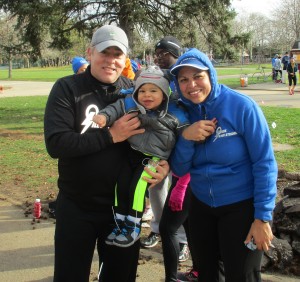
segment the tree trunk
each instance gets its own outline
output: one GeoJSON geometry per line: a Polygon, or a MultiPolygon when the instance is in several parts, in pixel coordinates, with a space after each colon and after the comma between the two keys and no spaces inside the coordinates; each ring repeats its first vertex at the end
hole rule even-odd
{"type": "Polygon", "coordinates": [[[10,51],[9,53],[9,59],[8,57],[9,61],[9,65],[8,78],[11,79],[12,77],[12,56],[10,51]]]}

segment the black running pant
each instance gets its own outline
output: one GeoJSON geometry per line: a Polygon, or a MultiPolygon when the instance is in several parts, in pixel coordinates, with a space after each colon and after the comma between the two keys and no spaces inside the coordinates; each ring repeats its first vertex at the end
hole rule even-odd
{"type": "Polygon", "coordinates": [[[254,219],[254,214],[253,199],[246,200],[241,202],[216,208],[208,206],[200,201],[192,194],[190,206],[189,223],[190,237],[194,251],[195,258],[199,273],[198,282],[212,282],[219,281],[219,258],[224,262],[225,277],[226,281],[233,282],[261,282],[261,277],[260,269],[263,252],[258,250],[254,251],[249,250],[244,244],[244,242],[254,219]]]}
{"type": "Polygon", "coordinates": [[[73,201],[60,192],[57,199],[56,214],[55,247],[55,257],[54,282],[88,282],[96,241],[98,241],[99,260],[103,262],[101,274],[101,281],[106,282],[118,281],[127,282],[134,282],[136,279],[136,275],[140,245],[140,241],[138,241],[132,246],[125,248],[110,246],[105,244],[105,239],[112,230],[113,214],[110,208],[105,212],[96,212],[83,210],[73,201]]]}

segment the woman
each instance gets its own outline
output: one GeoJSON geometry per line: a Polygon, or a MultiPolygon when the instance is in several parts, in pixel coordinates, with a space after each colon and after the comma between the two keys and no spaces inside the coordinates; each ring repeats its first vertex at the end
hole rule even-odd
{"type": "Polygon", "coordinates": [[[267,123],[261,110],[251,98],[218,84],[216,72],[207,56],[196,49],[191,49],[178,59],[171,72],[176,77],[175,81],[179,94],[189,113],[191,125],[185,129],[179,137],[171,158],[171,168],[174,174],[182,176],[189,172],[191,176],[190,184],[192,192],[189,217],[190,234],[198,269],[198,280],[207,282],[218,281],[218,265],[220,257],[224,264],[226,281],[234,282],[253,281],[261,281],[260,274],[260,268],[263,251],[268,251],[273,237],[272,231],[269,223],[272,219],[272,212],[275,206],[276,190],[277,168],[270,135],[267,123]],[[215,132],[210,135],[216,122],[215,132]]]}
{"type": "Polygon", "coordinates": [[[288,76],[289,84],[289,93],[290,95],[294,95],[295,86],[297,85],[297,73],[298,67],[296,63],[295,62],[295,58],[293,57],[291,57],[287,67],[288,76]]]}

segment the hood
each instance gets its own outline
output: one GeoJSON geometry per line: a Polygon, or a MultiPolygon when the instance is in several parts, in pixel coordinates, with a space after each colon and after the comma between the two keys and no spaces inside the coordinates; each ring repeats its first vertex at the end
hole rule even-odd
{"type": "Polygon", "coordinates": [[[150,83],[155,85],[159,87],[162,91],[165,99],[163,101],[159,108],[157,109],[160,113],[159,112],[159,117],[163,116],[167,113],[168,109],[169,95],[170,97],[171,91],[170,93],[169,81],[167,77],[163,71],[159,68],[155,66],[151,66],[141,72],[136,80],[135,89],[133,93],[133,99],[137,105],[142,114],[146,114],[146,109],[141,105],[138,102],[137,96],[139,88],[143,85],[147,83],[150,83]]]}
{"type": "Polygon", "coordinates": [[[172,75],[175,77],[174,81],[178,92],[180,97],[183,102],[189,104],[194,104],[184,97],[181,92],[178,83],[177,76],[179,71],[181,67],[188,66],[192,66],[204,70],[208,70],[211,84],[211,91],[208,97],[204,102],[207,103],[212,100],[218,95],[219,89],[219,85],[217,81],[217,73],[210,60],[204,53],[195,48],[191,48],[185,53],[179,57],[177,61],[170,70],[172,75]]]}

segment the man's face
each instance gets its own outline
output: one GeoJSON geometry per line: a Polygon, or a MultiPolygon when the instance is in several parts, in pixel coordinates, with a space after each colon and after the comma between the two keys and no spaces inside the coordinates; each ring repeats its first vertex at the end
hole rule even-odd
{"type": "Polygon", "coordinates": [[[172,65],[176,63],[177,59],[171,53],[164,49],[157,48],[155,51],[155,63],[162,69],[169,69],[172,65]]]}
{"type": "Polygon", "coordinates": [[[104,83],[114,83],[119,77],[124,69],[126,60],[126,56],[119,48],[115,47],[109,47],[102,51],[103,52],[98,52],[95,47],[88,48],[88,58],[90,62],[91,68],[91,74],[98,80],[104,83]]]}

